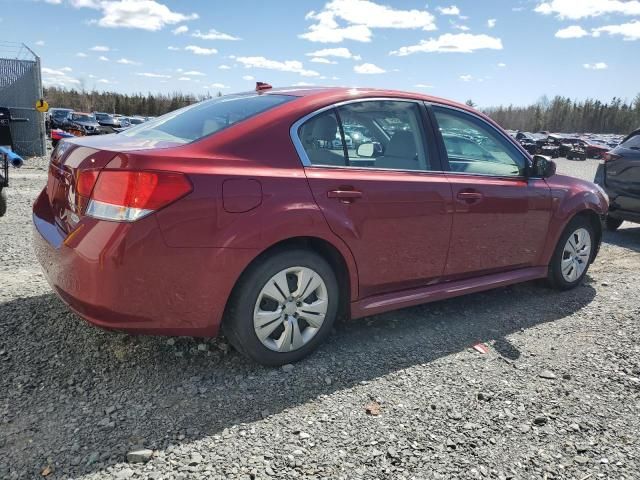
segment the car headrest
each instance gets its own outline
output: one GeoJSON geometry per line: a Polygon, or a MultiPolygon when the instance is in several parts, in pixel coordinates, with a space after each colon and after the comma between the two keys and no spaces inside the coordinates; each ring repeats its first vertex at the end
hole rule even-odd
{"type": "Polygon", "coordinates": [[[336,119],[331,115],[326,115],[320,117],[315,120],[313,128],[312,137],[317,140],[332,141],[336,138],[337,127],[338,127],[336,119]]]}
{"type": "Polygon", "coordinates": [[[409,158],[414,158],[418,155],[413,133],[408,131],[397,131],[391,138],[385,152],[385,156],[391,156],[409,158]]]}

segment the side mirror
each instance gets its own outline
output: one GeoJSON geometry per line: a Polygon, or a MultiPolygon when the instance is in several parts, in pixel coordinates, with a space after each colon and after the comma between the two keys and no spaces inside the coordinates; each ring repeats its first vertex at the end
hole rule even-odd
{"type": "Polygon", "coordinates": [[[556,174],[556,163],[548,157],[541,155],[533,155],[533,162],[531,170],[532,174],[530,175],[532,176],[544,178],[548,178],[556,174]]]}
{"type": "Polygon", "coordinates": [[[372,158],[374,155],[375,151],[375,147],[373,143],[364,143],[359,145],[356,151],[357,156],[359,157],[372,158]]]}

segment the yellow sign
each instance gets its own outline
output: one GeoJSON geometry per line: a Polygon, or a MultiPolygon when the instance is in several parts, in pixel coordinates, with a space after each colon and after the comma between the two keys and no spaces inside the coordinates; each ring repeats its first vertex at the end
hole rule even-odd
{"type": "Polygon", "coordinates": [[[45,100],[41,99],[36,102],[36,106],[35,107],[39,112],[43,112],[43,113],[48,111],[49,107],[48,103],[45,100]]]}

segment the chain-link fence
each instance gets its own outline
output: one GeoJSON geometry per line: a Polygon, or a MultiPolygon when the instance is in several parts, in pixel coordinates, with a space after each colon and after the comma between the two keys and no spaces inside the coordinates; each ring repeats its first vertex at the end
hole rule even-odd
{"type": "Polygon", "coordinates": [[[24,44],[0,41],[0,107],[8,107],[14,120],[9,122],[15,150],[20,155],[29,157],[46,155],[46,136],[44,122],[44,114],[39,112],[35,108],[36,102],[43,96],[40,61],[39,57],[24,44]]]}

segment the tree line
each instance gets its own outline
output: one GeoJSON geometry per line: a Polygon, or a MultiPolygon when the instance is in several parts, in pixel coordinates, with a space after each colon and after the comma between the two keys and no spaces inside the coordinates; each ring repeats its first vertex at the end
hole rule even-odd
{"type": "MultiPolygon", "coordinates": [[[[625,134],[640,127],[640,93],[630,102],[615,97],[608,103],[593,99],[578,101],[567,97],[557,96],[550,100],[545,96],[531,106],[516,106],[512,105],[486,108],[484,112],[505,128],[535,132],[545,130],[553,132],[578,133],[588,132],[625,134]]],[[[44,89],[44,95],[50,106],[71,108],[78,111],[96,111],[129,115],[157,116],[205,99],[212,98],[210,94],[195,95],[178,92],[167,94],[124,94],[113,92],[102,92],[50,87],[44,89]]],[[[476,106],[470,99],[467,104],[476,106]]]]}
{"type": "Polygon", "coordinates": [[[550,100],[546,97],[542,97],[539,101],[532,105],[526,106],[502,106],[483,109],[484,112],[505,128],[525,131],[536,132],[544,130],[552,132],[577,133],[606,133],[625,134],[640,127],[640,93],[630,102],[615,97],[608,103],[593,99],[587,99],[583,101],[577,101],[567,97],[557,96],[550,100]]]}
{"type": "MultiPolygon", "coordinates": [[[[210,94],[195,95],[178,92],[167,94],[158,93],[154,94],[150,93],[123,94],[114,92],[104,92],[70,89],[54,87],[44,88],[44,97],[51,107],[68,108],[78,111],[116,113],[126,115],[157,116],[178,109],[196,102],[211,98],[210,94]]],[[[218,92],[218,96],[222,95],[218,92]]]]}

